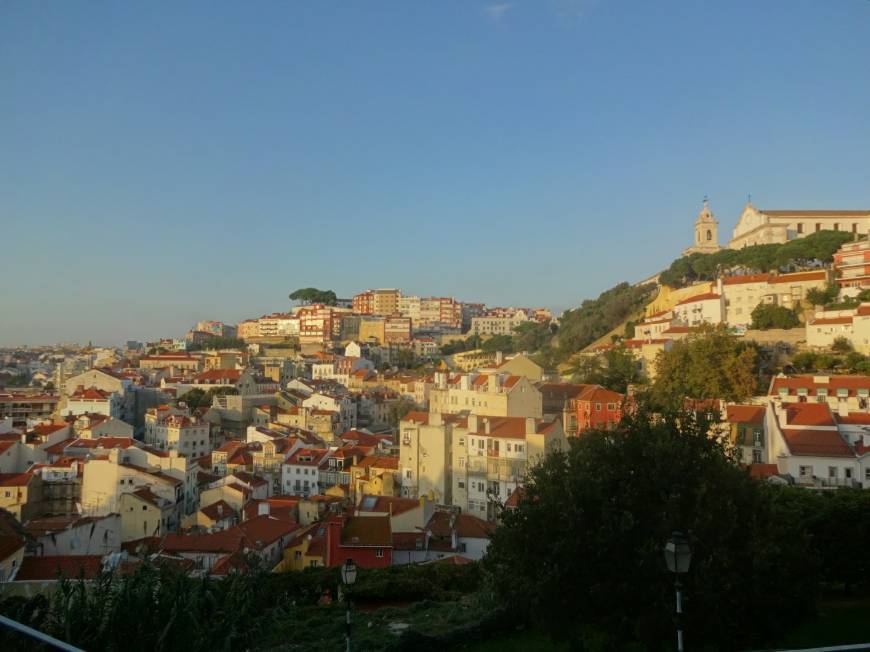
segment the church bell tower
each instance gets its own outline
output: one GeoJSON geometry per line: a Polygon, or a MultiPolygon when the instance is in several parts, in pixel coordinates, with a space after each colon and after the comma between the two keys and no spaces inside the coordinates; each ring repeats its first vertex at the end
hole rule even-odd
{"type": "Polygon", "coordinates": [[[705,196],[703,206],[694,223],[694,236],[692,246],[688,248],[684,251],[684,255],[695,253],[705,253],[703,254],[715,253],[721,249],[718,243],[718,222],[709,207],[709,201],[705,196]]]}

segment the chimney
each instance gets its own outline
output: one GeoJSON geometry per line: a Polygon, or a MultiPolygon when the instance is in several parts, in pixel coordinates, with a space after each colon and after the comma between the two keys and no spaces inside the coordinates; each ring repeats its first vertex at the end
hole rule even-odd
{"type": "Polygon", "coordinates": [[[496,351],[495,356],[495,364],[497,365],[501,365],[504,361],[504,353],[501,351],[496,351]]]}
{"type": "Polygon", "coordinates": [[[526,435],[532,434],[536,434],[536,419],[532,417],[525,417],[525,431],[526,435]]]}
{"type": "Polygon", "coordinates": [[[848,417],[849,412],[848,405],[847,401],[839,401],[837,408],[838,416],[843,417],[848,417]]]}
{"type": "Polygon", "coordinates": [[[479,423],[478,416],[474,414],[469,414],[467,422],[467,427],[470,433],[476,433],[479,427],[479,423]]]}

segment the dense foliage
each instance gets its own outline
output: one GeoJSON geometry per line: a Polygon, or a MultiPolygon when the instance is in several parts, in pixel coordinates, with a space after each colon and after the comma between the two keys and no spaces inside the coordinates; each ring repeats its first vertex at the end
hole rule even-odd
{"type": "Polygon", "coordinates": [[[211,350],[232,349],[238,349],[245,350],[247,345],[244,340],[237,338],[232,338],[215,336],[206,339],[199,343],[187,345],[187,351],[211,350]]]}
{"type": "Polygon", "coordinates": [[[322,290],[310,288],[300,288],[289,294],[290,301],[299,301],[305,304],[322,304],[330,306],[336,305],[337,301],[337,296],[335,292],[331,290],[322,290]]]}
{"type": "Polygon", "coordinates": [[[816,568],[808,537],[795,513],[802,513],[774,489],[753,480],[728,454],[723,444],[708,436],[708,419],[687,414],[654,419],[642,411],[627,419],[614,431],[591,431],[533,469],[525,498],[515,511],[505,510],[503,526],[496,530],[484,563],[498,592],[519,617],[541,624],[547,632],[569,639],[578,649],[660,649],[672,639],[673,579],[666,571],[662,550],[673,529],[685,531],[693,550],[692,570],[686,577],[686,634],[693,650],[712,643],[716,649],[743,648],[777,638],[784,629],[811,612],[815,593],[816,568]]]}
{"type": "Polygon", "coordinates": [[[774,270],[790,270],[806,268],[818,262],[832,262],[834,252],[854,237],[850,233],[824,230],[781,244],[758,245],[737,249],[725,249],[712,254],[693,253],[673,261],[669,268],[660,275],[659,282],[677,289],[698,281],[713,280],[724,272],[731,270],[741,270],[759,273],[764,273],[774,270]]]}
{"type": "Polygon", "coordinates": [[[685,397],[696,399],[722,399],[739,402],[754,394],[758,384],[758,352],[754,343],[745,343],[729,334],[725,325],[704,325],[684,339],[675,341],[670,350],[660,352],[656,361],[656,379],[650,390],[650,397],[657,406],[673,406],[685,397]]]}
{"type": "MultiPolygon", "coordinates": [[[[106,573],[93,582],[62,581],[56,592],[31,598],[13,597],[0,601],[0,613],[84,649],[118,651],[183,650],[187,652],[218,650],[267,649],[324,650],[341,649],[344,630],[344,605],[336,601],[329,605],[317,606],[323,595],[338,598],[339,569],[308,569],[304,571],[273,574],[260,570],[253,559],[249,572],[215,580],[190,578],[171,565],[153,566],[145,563],[126,575],[106,573]]],[[[421,601],[423,617],[434,600],[456,602],[456,609],[466,613],[465,619],[485,620],[486,614],[461,600],[479,588],[481,575],[477,563],[459,567],[445,564],[361,570],[352,592],[354,602],[421,601]]],[[[366,615],[365,619],[378,627],[356,627],[354,636],[359,649],[400,650],[413,649],[412,643],[394,635],[382,617],[366,615]]],[[[0,649],[27,650],[28,641],[0,628],[0,649]]],[[[399,617],[406,622],[415,620],[411,613],[399,617]]],[[[497,611],[496,607],[486,604],[486,610],[497,611]]],[[[451,623],[439,623],[446,629],[451,623]]]]}
{"type": "Polygon", "coordinates": [[[752,321],[751,328],[757,330],[780,329],[789,329],[800,325],[800,321],[795,310],[782,306],[760,303],[753,310],[751,314],[752,321]]]}
{"type": "Polygon", "coordinates": [[[600,356],[587,356],[579,357],[569,370],[573,382],[580,383],[597,384],[616,392],[625,393],[630,384],[644,383],[646,379],[638,367],[638,363],[633,353],[629,351],[623,346],[618,346],[608,350],[600,356]]]}
{"type": "Polygon", "coordinates": [[[651,298],[656,289],[654,284],[635,286],[625,283],[621,283],[602,293],[597,299],[584,301],[578,308],[567,311],[561,316],[557,338],[559,344],[550,351],[550,358],[555,362],[562,362],[603,336],[640,311],[651,298]]]}
{"type": "Polygon", "coordinates": [[[854,351],[849,351],[843,355],[835,355],[831,353],[808,351],[803,351],[792,356],[791,363],[793,370],[801,373],[816,372],[826,372],[857,373],[870,375],[870,357],[854,351]]]}
{"type": "Polygon", "coordinates": [[[207,407],[212,405],[214,396],[233,395],[238,393],[236,387],[217,387],[206,390],[199,388],[193,388],[178,398],[182,401],[192,410],[202,407],[207,407]]]}

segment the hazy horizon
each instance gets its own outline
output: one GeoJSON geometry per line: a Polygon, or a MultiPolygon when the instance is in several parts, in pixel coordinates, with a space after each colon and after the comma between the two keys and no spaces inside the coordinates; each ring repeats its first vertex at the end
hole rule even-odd
{"type": "Polygon", "coordinates": [[[621,281],[637,282],[664,268],[691,242],[692,223],[706,194],[720,223],[720,243],[726,243],[749,192],[760,208],[869,208],[867,162],[870,104],[870,1],[710,2],[515,1],[511,2],[376,3],[344,5],[280,3],[4,3],[0,8],[0,228],[6,246],[0,264],[6,284],[0,303],[0,346],[75,341],[111,344],[181,335],[199,319],[238,321],[289,307],[288,293],[301,286],[331,289],[344,298],[371,287],[398,287],[407,292],[499,304],[570,308],[621,281]]]}

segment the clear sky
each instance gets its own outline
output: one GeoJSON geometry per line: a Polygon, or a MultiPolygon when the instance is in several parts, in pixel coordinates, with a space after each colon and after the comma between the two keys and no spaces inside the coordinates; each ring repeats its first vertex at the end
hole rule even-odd
{"type": "Polygon", "coordinates": [[[369,287],[400,287],[408,292],[503,304],[571,307],[622,280],[636,281],[661,269],[690,244],[692,222],[708,193],[725,242],[749,193],[761,208],[870,208],[870,4],[867,0],[577,0],[299,2],[67,2],[3,0],[0,8],[0,345],[73,340],[109,343],[181,334],[199,318],[235,321],[288,307],[287,294],[296,287],[317,286],[347,296],[369,287]]]}

